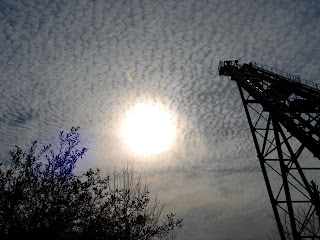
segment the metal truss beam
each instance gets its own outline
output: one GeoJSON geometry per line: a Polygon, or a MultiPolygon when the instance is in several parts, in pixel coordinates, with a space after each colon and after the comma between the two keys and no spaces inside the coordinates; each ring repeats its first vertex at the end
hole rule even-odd
{"type": "Polygon", "coordinates": [[[310,86],[306,86],[294,80],[257,67],[241,66],[236,62],[226,61],[219,69],[219,74],[229,76],[236,81],[247,118],[261,168],[269,196],[275,219],[282,240],[289,239],[299,240],[304,239],[320,239],[320,199],[318,186],[319,176],[314,174],[320,167],[319,129],[320,114],[318,110],[320,91],[310,86]],[[309,112],[298,108],[292,109],[293,104],[299,98],[314,106],[308,106],[309,112]],[[318,159],[305,157],[302,153],[306,148],[318,159]]]}

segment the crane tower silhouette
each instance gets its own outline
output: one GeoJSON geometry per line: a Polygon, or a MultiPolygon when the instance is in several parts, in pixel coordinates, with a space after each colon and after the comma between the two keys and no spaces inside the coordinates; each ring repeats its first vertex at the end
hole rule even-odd
{"type": "Polygon", "coordinates": [[[289,239],[299,240],[304,239],[320,239],[320,197],[317,182],[319,182],[320,158],[320,86],[312,82],[302,79],[296,75],[292,75],[257,63],[241,64],[236,61],[220,61],[219,68],[219,75],[230,76],[237,84],[249,125],[267,189],[280,236],[282,240],[289,239]],[[302,152],[307,152],[307,156],[303,156],[302,152]]]}

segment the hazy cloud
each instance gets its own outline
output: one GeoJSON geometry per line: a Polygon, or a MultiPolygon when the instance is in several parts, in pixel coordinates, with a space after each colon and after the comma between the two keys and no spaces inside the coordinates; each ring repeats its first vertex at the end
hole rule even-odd
{"type": "Polygon", "coordinates": [[[303,77],[318,82],[320,53],[319,40],[320,34],[319,30],[320,6],[317,1],[262,0],[256,1],[217,0],[207,1],[190,0],[186,1],[100,1],[0,1],[0,70],[1,74],[0,101],[0,129],[1,157],[4,161],[13,145],[26,146],[31,140],[38,139],[44,143],[56,136],[58,132],[77,125],[81,126],[83,141],[90,149],[87,158],[79,164],[83,167],[111,167],[130,159],[138,170],[149,176],[161,198],[168,200],[168,207],[177,210],[185,219],[185,226],[178,239],[238,239],[255,239],[254,234],[262,234],[267,221],[263,209],[269,207],[267,196],[236,84],[226,77],[218,76],[218,60],[238,59],[242,62],[256,61],[303,77]],[[120,123],[126,111],[136,103],[143,101],[155,101],[164,105],[174,114],[178,124],[176,146],[169,152],[149,158],[131,156],[120,136],[120,123]],[[256,229],[251,235],[252,225],[256,229]]]}

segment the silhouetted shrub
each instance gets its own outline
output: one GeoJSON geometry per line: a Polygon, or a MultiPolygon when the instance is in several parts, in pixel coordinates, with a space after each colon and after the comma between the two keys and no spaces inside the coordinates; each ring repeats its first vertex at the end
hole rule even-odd
{"type": "Polygon", "coordinates": [[[61,132],[59,136],[59,146],[55,149],[50,145],[45,146],[37,153],[37,142],[33,143],[29,151],[25,152],[18,147],[11,154],[11,164],[0,164],[0,239],[7,239],[70,239],[101,239],[110,240],[115,239],[120,240],[141,239],[145,240],[152,239],[160,239],[168,237],[174,229],[181,226],[182,219],[174,220],[174,214],[162,216],[163,207],[158,200],[150,201],[148,187],[142,183],[140,178],[135,178],[133,172],[126,168],[119,174],[115,172],[110,176],[102,176],[99,169],[94,170],[90,169],[81,175],[74,174],[75,165],[78,159],[83,157],[87,148],[78,148],[79,142],[78,128],[73,127],[69,133],[65,134],[61,132]]]}

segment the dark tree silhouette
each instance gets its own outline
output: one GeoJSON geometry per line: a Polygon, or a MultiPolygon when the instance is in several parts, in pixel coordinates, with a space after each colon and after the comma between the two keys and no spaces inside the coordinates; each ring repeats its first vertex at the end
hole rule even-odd
{"type": "Polygon", "coordinates": [[[90,169],[81,175],[74,174],[74,170],[77,160],[82,157],[88,149],[79,147],[79,137],[78,128],[73,127],[69,133],[65,134],[61,132],[59,136],[59,146],[55,148],[49,144],[38,151],[37,142],[33,143],[29,151],[25,152],[18,147],[11,153],[11,162],[7,164],[0,164],[0,239],[26,239],[30,238],[37,239],[81,239],[128,240],[139,239],[143,240],[156,239],[163,239],[169,236],[173,230],[182,226],[182,219],[175,220],[175,214],[163,216],[162,211],[163,207],[157,199],[151,202],[147,186],[142,183],[141,178],[135,178],[132,170],[126,167],[118,175],[115,171],[111,176],[102,176],[99,169],[94,170],[90,169]]]}
{"type": "MultiPolygon", "coordinates": [[[[300,234],[305,236],[308,235],[314,237],[304,238],[307,239],[319,239],[319,235],[320,229],[319,220],[317,214],[310,214],[310,206],[306,206],[302,205],[297,208],[295,213],[296,213],[295,217],[298,224],[303,223],[305,227],[303,232],[300,234]]],[[[263,240],[282,240],[273,214],[267,211],[267,213],[273,220],[273,225],[266,234],[262,237],[257,237],[258,239],[263,240]]],[[[293,240],[294,238],[292,232],[289,218],[288,214],[284,213],[280,216],[283,224],[284,234],[286,240],[293,240]]],[[[312,180],[311,182],[311,186],[313,190],[319,192],[318,187],[312,180]]]]}

